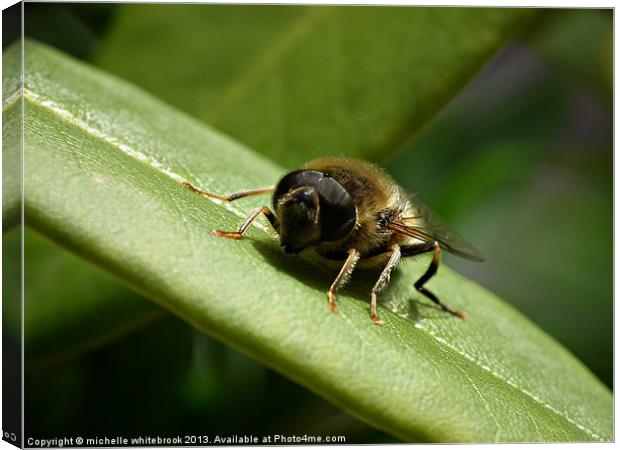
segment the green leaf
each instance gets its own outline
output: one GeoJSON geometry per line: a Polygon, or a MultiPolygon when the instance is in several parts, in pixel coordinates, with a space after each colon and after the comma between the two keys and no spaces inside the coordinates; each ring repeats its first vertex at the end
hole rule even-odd
{"type": "Polygon", "coordinates": [[[137,5],[124,5],[94,60],[101,67],[141,86],[173,105],[233,136],[286,167],[293,167],[319,155],[342,154],[383,161],[400,148],[450,100],[518,29],[537,13],[531,9],[373,7],[206,5],[137,5]],[[187,35],[197,35],[201,39],[187,39],[187,35]]]}
{"type": "MultiPolygon", "coordinates": [[[[326,290],[335,275],[301,258],[283,254],[264,224],[253,228],[240,243],[208,236],[209,228],[235,228],[251,209],[269,199],[224,204],[199,197],[179,185],[184,179],[210,191],[225,192],[273,184],[284,171],[244,146],[169,107],[132,86],[34,42],[27,42],[25,60],[25,190],[27,222],[59,243],[82,255],[199,329],[252,356],[373,425],[407,441],[585,441],[612,440],[612,399],[609,391],[571,354],[496,296],[444,267],[430,286],[441,298],[467,311],[471,319],[465,323],[441,312],[416,292],[413,285],[428,261],[424,258],[404,264],[394,275],[392,284],[382,296],[384,326],[373,326],[368,315],[368,292],[377,274],[355,273],[355,282],[339,296],[339,315],[331,314],[326,305],[326,290]]],[[[6,114],[17,113],[17,103],[5,105],[6,114]]]]}
{"type": "Polygon", "coordinates": [[[20,218],[22,165],[21,160],[21,142],[22,138],[21,121],[21,103],[19,103],[20,77],[21,72],[20,61],[20,47],[14,47],[13,53],[18,53],[12,57],[3,56],[3,103],[16,103],[14,114],[3,114],[2,177],[2,206],[3,230],[7,229],[19,222],[20,218]]]}
{"type": "MultiPolygon", "coordinates": [[[[84,352],[103,345],[161,317],[164,311],[83,260],[70,253],[60,249],[30,229],[26,229],[24,236],[24,259],[25,263],[24,284],[27,288],[27,312],[24,316],[24,345],[28,364],[51,364],[68,360],[84,352]]],[[[8,248],[5,269],[8,279],[20,279],[20,259],[21,231],[16,228],[3,236],[3,245],[8,248]]],[[[6,316],[7,333],[18,339],[22,330],[19,311],[14,311],[6,316]]],[[[21,283],[8,283],[3,293],[11,298],[20,298],[21,283]]]]}

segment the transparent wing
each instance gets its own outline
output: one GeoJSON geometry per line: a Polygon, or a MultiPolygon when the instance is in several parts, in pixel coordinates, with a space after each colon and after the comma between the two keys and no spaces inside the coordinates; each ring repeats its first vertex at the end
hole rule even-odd
{"type": "Polygon", "coordinates": [[[450,252],[467,259],[480,262],[485,260],[476,248],[457,233],[451,229],[449,225],[414,195],[410,195],[409,200],[412,207],[413,214],[403,218],[400,221],[388,223],[388,228],[403,234],[428,242],[433,242],[437,241],[441,247],[450,252]]]}

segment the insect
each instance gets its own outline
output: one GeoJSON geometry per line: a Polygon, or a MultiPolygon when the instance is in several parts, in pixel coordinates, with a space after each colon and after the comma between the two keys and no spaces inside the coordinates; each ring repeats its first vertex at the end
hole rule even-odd
{"type": "Polygon", "coordinates": [[[226,201],[232,201],[251,196],[272,193],[273,212],[267,205],[256,209],[236,231],[212,230],[213,235],[226,238],[241,239],[251,225],[259,216],[264,215],[278,234],[285,252],[295,254],[309,250],[327,265],[339,271],[328,292],[328,307],[336,314],[336,294],[348,281],[354,269],[383,268],[370,294],[370,317],[375,324],[383,324],[377,313],[377,296],[388,284],[391,272],[401,258],[432,252],[433,258],[425,273],[414,284],[416,289],[450,314],[466,319],[465,312],[455,310],[443,302],[423,285],[436,274],[443,249],[470,260],[482,262],[483,258],[474,247],[452,230],[416,197],[408,194],[380,169],[370,163],[349,158],[326,157],[309,162],[302,168],[286,174],[274,187],[242,191],[229,195],[221,195],[203,191],[184,181],[184,186],[197,194],[226,201]]]}

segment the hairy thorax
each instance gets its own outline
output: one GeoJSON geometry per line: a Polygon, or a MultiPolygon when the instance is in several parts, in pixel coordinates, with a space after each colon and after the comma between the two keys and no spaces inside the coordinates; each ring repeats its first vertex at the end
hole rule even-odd
{"type": "Polygon", "coordinates": [[[394,244],[404,245],[411,242],[411,238],[395,233],[387,227],[388,222],[397,221],[409,212],[410,205],[403,191],[383,172],[369,164],[349,166],[349,162],[335,157],[312,162],[307,168],[319,171],[332,177],[342,185],[350,194],[356,207],[356,226],[346,238],[336,242],[324,242],[311,249],[325,264],[335,269],[341,266],[351,248],[358,250],[361,256],[358,268],[369,268],[385,264],[390,255],[390,247],[394,244]]]}

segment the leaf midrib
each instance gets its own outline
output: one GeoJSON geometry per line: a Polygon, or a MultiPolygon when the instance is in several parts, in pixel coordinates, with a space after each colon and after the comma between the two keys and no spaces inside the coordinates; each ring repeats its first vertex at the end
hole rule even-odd
{"type": "MultiPolygon", "coordinates": [[[[144,164],[154,171],[172,178],[179,183],[188,180],[168,169],[154,158],[129,147],[111,138],[104,132],[85,123],[70,112],[61,108],[52,100],[43,98],[38,94],[23,87],[23,98],[35,106],[46,109],[63,121],[82,130],[82,132],[102,141],[135,160],[144,164]]],[[[473,356],[453,346],[447,341],[421,325],[421,323],[415,323],[414,327],[418,330],[423,332],[438,344],[459,357],[471,363],[480,370],[487,373],[504,384],[522,394],[571,425],[586,433],[594,440],[603,440],[599,435],[550,405],[537,396],[501,375],[495,372],[489,367],[481,363],[473,356]]],[[[22,97],[18,95],[8,97],[3,107],[3,112],[12,107],[22,97]]],[[[245,219],[244,215],[234,208],[226,208],[240,218],[245,219]]],[[[206,197],[209,201],[220,206],[226,206],[225,202],[206,197]]],[[[356,325],[345,317],[347,323],[356,331],[356,325]]],[[[269,234],[266,227],[259,226],[265,233],[269,234]]],[[[356,333],[362,341],[364,337],[356,333]]],[[[411,347],[406,341],[405,346],[411,347]]]]}

